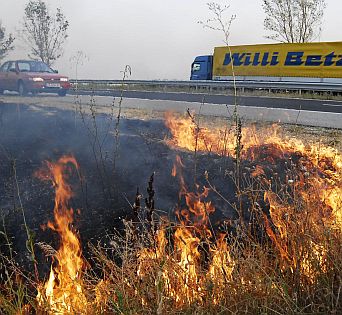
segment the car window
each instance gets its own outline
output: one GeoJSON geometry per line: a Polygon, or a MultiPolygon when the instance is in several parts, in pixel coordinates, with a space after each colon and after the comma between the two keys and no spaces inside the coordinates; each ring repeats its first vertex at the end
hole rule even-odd
{"type": "Polygon", "coordinates": [[[18,68],[20,72],[29,72],[30,70],[30,63],[28,62],[18,62],[18,68]]]}
{"type": "Polygon", "coordinates": [[[0,72],[7,72],[9,64],[9,62],[7,62],[3,64],[0,69],[0,72]]]}
{"type": "Polygon", "coordinates": [[[30,71],[33,72],[43,72],[52,73],[54,72],[48,65],[43,62],[39,61],[30,61],[30,71]]]}
{"type": "Polygon", "coordinates": [[[15,62],[10,62],[10,64],[8,70],[9,71],[14,71],[15,72],[16,71],[16,67],[15,62]]]}

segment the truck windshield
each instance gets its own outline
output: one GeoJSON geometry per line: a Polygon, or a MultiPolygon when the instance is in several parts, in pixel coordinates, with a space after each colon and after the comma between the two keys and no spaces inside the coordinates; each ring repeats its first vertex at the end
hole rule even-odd
{"type": "Polygon", "coordinates": [[[200,71],[201,67],[201,64],[199,63],[194,63],[193,65],[193,69],[191,70],[196,71],[200,71]]]}

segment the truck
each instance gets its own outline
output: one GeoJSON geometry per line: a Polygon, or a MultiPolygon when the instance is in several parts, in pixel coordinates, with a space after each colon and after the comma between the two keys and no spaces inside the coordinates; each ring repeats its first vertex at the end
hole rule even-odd
{"type": "Polygon", "coordinates": [[[270,44],[216,47],[213,55],[197,56],[191,66],[191,75],[190,80],[205,80],[230,81],[234,79],[238,81],[260,81],[308,82],[317,83],[321,82],[330,83],[342,83],[342,42],[318,42],[314,43],[292,43],[270,44]]]}

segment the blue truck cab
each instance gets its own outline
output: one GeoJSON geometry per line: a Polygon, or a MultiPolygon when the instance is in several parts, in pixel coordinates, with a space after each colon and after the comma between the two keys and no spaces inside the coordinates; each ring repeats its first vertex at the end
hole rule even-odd
{"type": "Polygon", "coordinates": [[[206,56],[197,56],[192,64],[191,69],[191,75],[190,80],[212,80],[213,59],[213,55],[208,55],[206,56]]]}

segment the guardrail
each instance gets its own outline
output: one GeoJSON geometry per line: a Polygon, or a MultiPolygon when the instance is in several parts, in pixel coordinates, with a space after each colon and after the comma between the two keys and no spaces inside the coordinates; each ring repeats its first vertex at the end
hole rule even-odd
{"type": "MultiPolygon", "coordinates": [[[[146,87],[161,88],[161,90],[168,88],[185,88],[197,91],[204,90],[208,91],[233,89],[234,85],[233,81],[170,81],[154,80],[150,81],[142,80],[124,80],[126,81],[118,80],[73,80],[75,79],[69,81],[74,85],[80,85],[82,89],[90,85],[93,89],[97,86],[101,86],[101,88],[106,90],[115,87],[124,85],[129,89],[137,87],[146,87]]],[[[236,81],[235,84],[238,89],[244,91],[245,89],[258,90],[266,90],[270,91],[279,90],[297,91],[300,93],[304,91],[317,92],[323,92],[342,93],[342,83],[312,82],[290,82],[282,81],[284,82],[264,81],[236,81]]]]}

